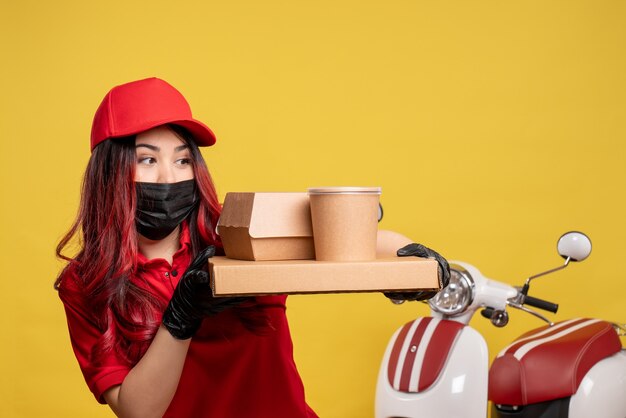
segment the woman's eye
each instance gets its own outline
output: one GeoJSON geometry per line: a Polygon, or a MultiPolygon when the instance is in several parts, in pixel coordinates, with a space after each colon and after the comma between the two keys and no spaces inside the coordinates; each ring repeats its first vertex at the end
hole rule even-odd
{"type": "Polygon", "coordinates": [[[178,160],[177,159],[177,163],[181,165],[187,165],[192,163],[192,162],[191,158],[182,158],[178,160]]]}
{"type": "Polygon", "coordinates": [[[156,163],[156,159],[152,157],[142,157],[138,158],[138,164],[140,164],[151,165],[156,163]]]}

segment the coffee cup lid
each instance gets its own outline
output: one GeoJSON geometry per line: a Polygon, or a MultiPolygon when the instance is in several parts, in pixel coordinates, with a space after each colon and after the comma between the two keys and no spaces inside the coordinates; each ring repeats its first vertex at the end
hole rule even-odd
{"type": "Polygon", "coordinates": [[[308,188],[308,192],[310,195],[325,194],[376,194],[380,195],[382,192],[381,187],[316,187],[314,188],[308,188]]]}

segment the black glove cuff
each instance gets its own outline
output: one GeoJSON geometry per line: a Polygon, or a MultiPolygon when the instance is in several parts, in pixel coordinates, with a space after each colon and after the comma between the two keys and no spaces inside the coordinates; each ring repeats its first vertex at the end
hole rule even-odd
{"type": "Polygon", "coordinates": [[[163,312],[162,322],[165,327],[174,338],[181,340],[189,339],[195,334],[200,327],[201,323],[201,319],[195,320],[185,320],[179,317],[173,309],[168,308],[163,312]]]}

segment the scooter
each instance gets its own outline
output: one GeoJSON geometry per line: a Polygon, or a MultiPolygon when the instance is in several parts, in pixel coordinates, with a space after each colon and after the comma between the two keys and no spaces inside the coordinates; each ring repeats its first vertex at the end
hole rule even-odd
{"type": "Polygon", "coordinates": [[[565,268],[572,262],[585,260],[591,252],[591,240],[581,232],[570,232],[563,235],[557,243],[559,254],[566,260],[563,265],[528,278],[523,286],[517,287],[486,278],[476,267],[463,262],[450,262],[451,278],[448,286],[427,302],[431,309],[431,316],[417,318],[397,330],[389,342],[382,361],[377,382],[375,408],[375,418],[486,418],[490,399],[492,417],[548,418],[626,418],[626,355],[619,337],[626,335],[625,326],[595,319],[580,318],[554,323],[531,307],[557,313],[558,305],[529,295],[530,285],[534,279],[565,268]],[[486,341],[469,323],[477,309],[498,328],[508,324],[508,307],[521,310],[544,321],[547,325],[525,333],[499,353],[490,368],[486,341]]]}

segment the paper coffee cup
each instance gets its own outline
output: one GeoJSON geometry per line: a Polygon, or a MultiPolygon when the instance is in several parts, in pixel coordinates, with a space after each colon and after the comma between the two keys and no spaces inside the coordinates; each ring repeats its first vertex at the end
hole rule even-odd
{"type": "Polygon", "coordinates": [[[379,203],[381,191],[381,187],[325,187],[323,188],[308,188],[310,202],[314,244],[317,261],[368,261],[376,259],[376,246],[378,225],[379,203]]]}

